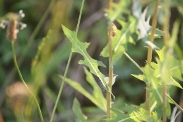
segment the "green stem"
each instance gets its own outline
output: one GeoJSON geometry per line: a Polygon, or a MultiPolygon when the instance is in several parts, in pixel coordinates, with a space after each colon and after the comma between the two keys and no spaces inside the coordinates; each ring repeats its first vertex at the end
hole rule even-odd
{"type": "Polygon", "coordinates": [[[82,0],[81,9],[80,7],[80,12],[77,25],[76,30],[76,35],[78,32],[80,23],[83,9],[85,0],[82,0]]]}
{"type": "MultiPolygon", "coordinates": [[[[50,122],[53,122],[54,116],[58,103],[59,100],[62,92],[65,81],[69,66],[70,66],[70,64],[73,52],[71,51],[73,50],[71,50],[67,64],[65,72],[64,71],[64,75],[59,91],[59,93],[58,93],[56,101],[51,115],[50,122]]],[[[80,12],[77,25],[76,30],[76,35],[78,32],[80,23],[82,14],[82,12],[84,5],[85,0],[82,0],[81,9],[80,7],[80,12]]]]}
{"type": "MultiPolygon", "coordinates": [[[[157,23],[157,19],[158,7],[158,0],[156,2],[156,3],[155,7],[154,12],[152,23],[152,29],[150,37],[150,41],[153,42],[154,42],[154,36],[156,28],[157,23]]],[[[146,108],[150,116],[150,93],[149,88],[151,85],[150,81],[149,83],[146,84],[146,108]]],[[[147,65],[151,66],[152,56],[152,50],[153,52],[152,47],[148,46],[147,61],[147,65]]]]}
{"type": "Polygon", "coordinates": [[[140,66],[129,56],[126,52],[124,52],[125,56],[135,65],[138,69],[144,73],[144,72],[140,66]]]}
{"type": "Polygon", "coordinates": [[[55,112],[60,98],[63,88],[65,81],[68,70],[69,66],[70,66],[70,62],[72,57],[73,52],[71,50],[69,57],[66,68],[64,75],[63,80],[61,84],[57,98],[55,104],[51,115],[50,122],[53,122],[55,112]]]}
{"type": "Polygon", "coordinates": [[[12,40],[11,43],[13,56],[15,65],[16,68],[20,78],[23,83],[30,93],[35,101],[36,104],[38,109],[41,121],[44,122],[44,121],[40,107],[38,101],[36,97],[33,93],[29,88],[25,82],[21,73],[20,69],[19,69],[16,57],[16,55],[14,47],[14,40],[12,40]]]}

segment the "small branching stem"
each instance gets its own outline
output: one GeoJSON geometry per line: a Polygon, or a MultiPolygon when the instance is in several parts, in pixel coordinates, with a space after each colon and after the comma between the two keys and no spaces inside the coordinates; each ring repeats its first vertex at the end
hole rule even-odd
{"type": "MultiPolygon", "coordinates": [[[[154,36],[156,28],[157,22],[158,7],[158,0],[156,2],[156,3],[153,16],[152,25],[152,29],[150,37],[150,41],[153,42],[154,42],[154,36]]],[[[150,86],[150,82],[146,84],[146,108],[150,116],[150,91],[149,90],[150,86]]],[[[151,66],[152,56],[152,51],[153,51],[152,47],[148,46],[147,61],[147,65],[151,66]]]]}
{"type": "Polygon", "coordinates": [[[41,109],[40,108],[39,103],[36,97],[32,91],[30,89],[24,80],[20,70],[17,62],[16,55],[14,47],[14,42],[16,41],[11,41],[12,50],[14,62],[16,69],[21,80],[32,96],[35,101],[36,105],[38,109],[41,121],[41,122],[45,122],[44,121],[41,109]]]}

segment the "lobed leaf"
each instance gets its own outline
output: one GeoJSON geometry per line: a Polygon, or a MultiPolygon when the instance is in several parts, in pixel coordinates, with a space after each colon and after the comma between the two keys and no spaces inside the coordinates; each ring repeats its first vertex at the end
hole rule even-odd
{"type": "MultiPolygon", "coordinates": [[[[136,16],[138,18],[139,18],[137,26],[137,28],[139,31],[139,33],[138,40],[143,39],[141,40],[145,41],[145,43],[154,49],[159,49],[157,46],[151,43],[150,44],[149,36],[151,33],[151,25],[149,24],[150,20],[150,16],[147,17],[147,18],[146,20],[147,11],[148,8],[144,8],[146,9],[141,13],[140,12],[136,13],[135,17],[136,16]]],[[[157,28],[156,28],[154,36],[156,38],[160,38],[163,34],[163,32],[157,28]]]]}
{"type": "Polygon", "coordinates": [[[62,26],[64,33],[70,41],[72,44],[72,51],[75,52],[76,52],[82,55],[84,59],[85,60],[81,60],[80,59],[79,64],[83,64],[88,67],[89,67],[91,73],[92,73],[98,77],[103,85],[106,89],[107,90],[109,91],[108,86],[104,80],[104,75],[99,71],[98,67],[101,66],[105,67],[105,65],[101,62],[94,59],[90,57],[86,50],[88,48],[89,44],[87,43],[82,42],[78,40],[76,33],[70,30],[64,26],[62,24],[62,26]]]}

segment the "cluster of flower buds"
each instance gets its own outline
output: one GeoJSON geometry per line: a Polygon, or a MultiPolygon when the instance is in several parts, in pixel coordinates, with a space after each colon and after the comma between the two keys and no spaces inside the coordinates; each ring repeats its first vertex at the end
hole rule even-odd
{"type": "Polygon", "coordinates": [[[21,9],[18,14],[16,13],[11,13],[13,12],[8,13],[5,17],[5,19],[0,22],[0,28],[4,28],[2,29],[6,28],[7,25],[7,36],[8,40],[13,41],[15,41],[17,39],[17,35],[19,31],[19,27],[21,31],[22,30],[25,28],[26,28],[27,25],[21,22],[20,20],[25,17],[25,15],[21,9]]]}

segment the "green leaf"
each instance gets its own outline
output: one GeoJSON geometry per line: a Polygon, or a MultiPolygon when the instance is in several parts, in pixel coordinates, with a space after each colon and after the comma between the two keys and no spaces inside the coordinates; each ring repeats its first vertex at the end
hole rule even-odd
{"type": "Polygon", "coordinates": [[[175,80],[172,78],[171,79],[171,80],[168,85],[173,85],[180,88],[181,89],[183,89],[181,85],[175,80]]]}
{"type": "MultiPolygon", "coordinates": [[[[113,65],[120,59],[123,54],[125,50],[124,45],[120,44],[119,45],[117,51],[114,52],[114,50],[120,40],[120,34],[121,36],[120,32],[121,34],[120,30],[117,30],[117,35],[116,33],[117,36],[113,38],[112,42],[112,46],[113,54],[112,63],[113,65]]],[[[105,57],[109,57],[108,51],[109,53],[108,45],[108,43],[103,50],[102,49],[101,56],[105,57]]],[[[122,38],[123,39],[125,40],[126,39],[124,34],[122,38]]]]}
{"type": "Polygon", "coordinates": [[[108,15],[109,16],[107,16],[110,21],[113,21],[117,19],[126,19],[122,16],[120,15],[125,14],[129,14],[130,12],[128,8],[131,2],[131,0],[121,0],[117,3],[114,3],[113,1],[112,7],[113,9],[112,10],[106,9],[106,11],[108,15]]]}
{"type": "Polygon", "coordinates": [[[110,91],[109,90],[108,86],[104,80],[104,76],[105,77],[99,70],[98,67],[101,66],[105,67],[105,66],[102,62],[95,60],[89,56],[89,55],[86,50],[88,48],[89,44],[87,43],[82,42],[77,39],[77,37],[76,33],[70,30],[64,26],[62,24],[62,26],[64,33],[70,41],[72,44],[72,51],[75,52],[76,52],[82,55],[84,59],[84,60],[79,61],[79,64],[83,64],[88,67],[89,67],[91,73],[92,73],[98,77],[103,85],[106,89],[106,90],[110,91]]]}
{"type": "Polygon", "coordinates": [[[125,114],[125,113],[117,109],[112,109],[112,110],[116,115],[114,118],[106,120],[108,121],[106,122],[135,122],[129,115],[129,113],[125,114]]]}
{"type": "MultiPolygon", "coordinates": [[[[183,61],[175,59],[175,57],[174,56],[169,54],[168,52],[167,54],[168,49],[167,51],[164,47],[162,50],[157,51],[158,57],[159,55],[159,61],[157,58],[157,69],[160,69],[158,70],[159,74],[159,77],[163,78],[161,79],[168,82],[168,81],[171,82],[167,84],[171,84],[173,81],[175,84],[175,82],[172,78],[172,77],[180,80],[183,81],[182,75],[181,75],[183,72],[183,61]]],[[[176,85],[180,86],[177,83],[174,85],[176,85]]]]}
{"type": "Polygon", "coordinates": [[[180,105],[179,107],[179,103],[178,105],[166,92],[166,95],[172,103],[176,105],[177,108],[178,106],[179,110],[181,110],[183,113],[183,109],[180,105]]]}
{"type": "MultiPolygon", "coordinates": [[[[99,100],[94,97],[95,96],[91,94],[86,90],[77,82],[67,78],[66,77],[65,82],[66,82],[72,87],[87,98],[92,102],[98,107],[102,110],[105,111],[106,111],[105,103],[106,105],[105,101],[103,104],[103,102],[99,102],[99,100]]],[[[59,76],[62,78],[63,80],[63,76],[59,76]]]]}
{"type": "Polygon", "coordinates": [[[86,122],[86,118],[83,114],[79,103],[77,99],[75,97],[72,109],[74,113],[76,120],[75,118],[75,122],[86,122]]]}
{"type": "Polygon", "coordinates": [[[148,111],[143,108],[139,106],[129,105],[125,105],[121,110],[117,109],[112,109],[112,111],[116,114],[114,118],[108,119],[108,122],[141,122],[145,121],[150,122],[160,122],[162,121],[158,120],[157,113],[153,112],[150,114],[153,116],[149,117],[148,111]]]}
{"type": "MultiPolygon", "coordinates": [[[[121,20],[118,20],[118,23],[122,26],[122,30],[118,30],[117,28],[116,33],[116,37],[112,38],[112,52],[113,50],[112,64],[115,65],[117,61],[121,58],[125,51],[127,47],[128,46],[126,46],[128,42],[129,42],[134,44],[135,42],[133,40],[132,36],[131,36],[134,31],[135,31],[136,25],[136,19],[130,16],[129,18],[129,22],[125,22],[121,20]]],[[[106,57],[108,57],[109,56],[108,51],[108,43],[103,50],[102,49],[101,56],[106,57]]]]}
{"type": "Polygon", "coordinates": [[[142,75],[138,75],[132,74],[132,76],[142,81],[147,82],[145,81],[145,77],[142,73],[142,75]]]}
{"type": "Polygon", "coordinates": [[[147,7],[140,16],[138,26],[137,24],[137,29],[139,29],[140,33],[138,39],[140,39],[144,38],[148,39],[148,34],[151,28],[150,23],[149,25],[150,19],[150,15],[147,19],[146,21],[146,19],[147,7]]]}
{"type": "Polygon", "coordinates": [[[93,93],[92,94],[93,96],[100,105],[102,105],[102,107],[105,111],[106,105],[106,100],[102,92],[100,87],[99,86],[90,72],[85,68],[84,69],[86,76],[86,78],[87,82],[91,85],[93,89],[93,93]]]}

